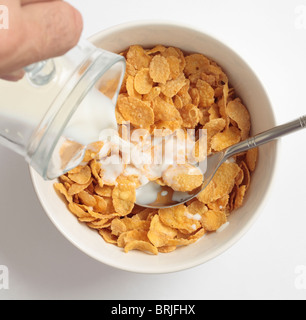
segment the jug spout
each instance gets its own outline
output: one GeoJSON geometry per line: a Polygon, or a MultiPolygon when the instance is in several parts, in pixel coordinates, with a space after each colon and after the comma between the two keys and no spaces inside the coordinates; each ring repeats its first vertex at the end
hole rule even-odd
{"type": "Polygon", "coordinates": [[[81,41],[78,46],[68,52],[65,56],[35,64],[26,68],[27,75],[22,81],[15,83],[0,81],[0,143],[23,156],[28,163],[45,179],[53,179],[70,170],[81,163],[86,149],[88,145],[99,140],[99,135],[102,130],[116,127],[115,106],[125,71],[125,59],[119,55],[99,49],[86,41],[81,41]]]}

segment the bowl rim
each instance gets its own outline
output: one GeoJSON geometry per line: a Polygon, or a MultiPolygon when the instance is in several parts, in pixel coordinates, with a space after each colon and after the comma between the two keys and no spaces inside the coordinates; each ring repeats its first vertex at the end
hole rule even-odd
{"type": "MultiPolygon", "coordinates": [[[[64,228],[54,219],[52,214],[42,199],[41,191],[39,190],[36,182],[37,174],[29,165],[30,174],[35,191],[44,210],[51,221],[65,238],[81,251],[95,260],[117,269],[129,272],[141,274],[164,274],[177,272],[187,270],[204,264],[224,253],[240,240],[250,229],[254,224],[261,214],[275,182],[275,174],[278,170],[279,164],[279,159],[281,144],[281,140],[273,142],[275,145],[275,153],[273,166],[270,180],[267,184],[265,194],[260,203],[251,217],[239,231],[230,238],[230,240],[221,245],[211,253],[198,261],[193,263],[192,262],[186,263],[183,266],[179,265],[176,268],[164,266],[158,270],[149,269],[143,270],[139,268],[126,267],[120,263],[106,261],[88,252],[65,232],[64,228]]],[[[104,37],[113,33],[118,32],[124,29],[151,26],[157,26],[174,27],[197,32],[211,38],[215,41],[220,43],[235,54],[252,72],[262,91],[266,98],[270,108],[273,123],[276,125],[276,120],[274,110],[269,96],[266,90],[257,74],[243,58],[218,36],[215,36],[213,33],[202,30],[189,24],[166,20],[137,20],[122,23],[110,27],[104,30],[99,31],[88,38],[89,42],[94,42],[99,41],[99,38],[104,37]]]]}

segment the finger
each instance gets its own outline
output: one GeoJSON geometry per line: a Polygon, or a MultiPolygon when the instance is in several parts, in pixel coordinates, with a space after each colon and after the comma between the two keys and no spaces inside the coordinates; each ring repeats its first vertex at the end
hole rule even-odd
{"type": "Polygon", "coordinates": [[[53,57],[59,56],[64,54],[78,43],[83,27],[83,23],[81,15],[78,11],[66,2],[58,1],[52,1],[25,6],[22,11],[23,13],[24,25],[26,29],[25,34],[25,39],[23,45],[23,57],[22,59],[26,65],[53,57]]]}
{"type": "Polygon", "coordinates": [[[20,69],[22,70],[18,70],[12,73],[5,75],[1,75],[0,78],[4,80],[11,81],[17,81],[21,80],[24,76],[25,74],[24,70],[20,69]]]}

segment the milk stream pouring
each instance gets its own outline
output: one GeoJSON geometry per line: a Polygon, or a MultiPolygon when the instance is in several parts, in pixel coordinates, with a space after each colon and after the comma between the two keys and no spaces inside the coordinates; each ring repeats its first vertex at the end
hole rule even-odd
{"type": "Polygon", "coordinates": [[[0,143],[23,156],[28,163],[45,179],[53,179],[75,167],[81,163],[86,149],[91,143],[98,141],[101,132],[106,129],[117,129],[115,114],[115,106],[125,71],[125,61],[123,57],[97,48],[87,41],[82,40],[79,44],[65,55],[55,59],[35,64],[26,68],[27,74],[23,80],[15,83],[0,80],[0,143]]]}

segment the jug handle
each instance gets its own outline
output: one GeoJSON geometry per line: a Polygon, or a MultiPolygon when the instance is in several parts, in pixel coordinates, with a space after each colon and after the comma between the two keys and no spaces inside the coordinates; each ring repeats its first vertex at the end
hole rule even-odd
{"type": "Polygon", "coordinates": [[[48,60],[47,60],[36,63],[28,66],[24,68],[27,77],[30,82],[34,85],[39,86],[43,86],[47,84],[55,77],[56,73],[56,69],[54,61],[52,59],[48,60]]]}

